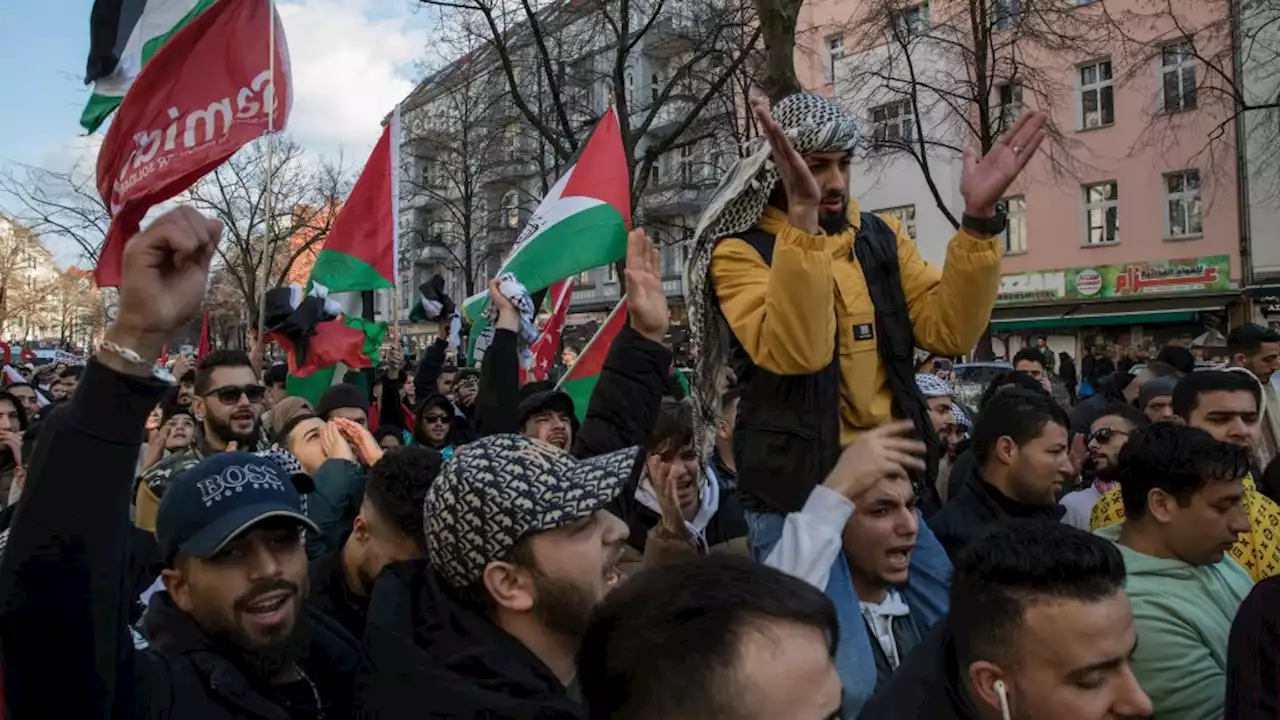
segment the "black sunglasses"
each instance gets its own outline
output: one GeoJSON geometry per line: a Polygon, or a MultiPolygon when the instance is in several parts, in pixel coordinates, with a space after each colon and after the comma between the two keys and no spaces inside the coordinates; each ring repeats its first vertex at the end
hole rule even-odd
{"type": "Polygon", "coordinates": [[[227,386],[214,389],[205,394],[204,397],[216,396],[221,403],[228,406],[236,405],[243,394],[251,404],[261,403],[265,396],[265,388],[261,385],[254,384],[240,386],[227,386]]]}
{"type": "Polygon", "coordinates": [[[449,420],[448,416],[442,415],[423,415],[423,422],[427,424],[446,424],[449,420]]]}
{"type": "Polygon", "coordinates": [[[1091,442],[1096,441],[1100,444],[1104,444],[1110,441],[1114,435],[1120,435],[1128,436],[1129,432],[1109,427],[1103,427],[1091,434],[1089,440],[1091,442]]]}

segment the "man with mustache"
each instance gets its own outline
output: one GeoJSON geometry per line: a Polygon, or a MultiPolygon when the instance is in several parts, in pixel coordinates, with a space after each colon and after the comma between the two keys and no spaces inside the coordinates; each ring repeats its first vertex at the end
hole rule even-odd
{"type": "Polygon", "coordinates": [[[909,419],[931,448],[930,468],[913,478],[925,514],[936,508],[937,438],[914,380],[914,347],[950,357],[968,353],[986,327],[998,292],[1004,216],[998,208],[1006,190],[1034,155],[1044,137],[1045,113],[1028,111],[983,157],[966,152],[959,186],[965,209],[960,228],[950,242],[944,270],[926,263],[900,221],[863,212],[849,195],[852,157],[861,140],[857,121],[829,98],[799,92],[780,100],[772,110],[763,100],[753,103],[762,135],[730,171],[702,217],[688,268],[692,353],[697,359],[695,396],[702,426],[714,427],[727,364],[745,388],[739,404],[735,440],[740,486],[748,509],[776,516],[801,509],[810,492],[834,465],[841,450],[866,431],[897,419],[909,419]]]}
{"type": "MultiPolygon", "coordinates": [[[[273,462],[244,453],[220,453],[173,479],[157,513],[157,540],[164,558],[163,591],[154,597],[146,619],[147,649],[136,650],[128,628],[127,552],[123,551],[140,436],[147,416],[170,386],[156,375],[155,364],[167,335],[188,321],[202,301],[222,224],[186,206],[166,213],[126,244],[117,314],[72,400],[46,420],[29,467],[32,478],[11,529],[0,573],[0,591],[9,600],[0,611],[0,648],[5,656],[6,712],[18,717],[149,719],[291,720],[350,717],[349,694],[359,656],[358,644],[333,621],[302,611],[307,590],[306,561],[299,530],[309,526],[288,472],[273,462]]],[[[227,365],[205,373],[205,391],[227,387],[227,365]]]]}
{"type": "Polygon", "coordinates": [[[205,458],[233,447],[242,451],[255,451],[261,434],[260,419],[262,415],[266,389],[258,380],[247,353],[236,350],[217,350],[205,357],[196,372],[192,407],[197,417],[203,419],[193,444],[185,451],[168,456],[144,472],[135,497],[135,524],[144,530],[155,531],[155,511],[173,477],[192,467],[205,458]]]}
{"type": "Polygon", "coordinates": [[[1120,453],[1136,430],[1149,424],[1145,415],[1132,406],[1116,403],[1107,407],[1103,415],[1093,422],[1086,443],[1086,455],[1082,474],[1087,485],[1083,488],[1064,495],[1059,504],[1067,509],[1062,522],[1085,531],[1090,531],[1090,517],[1093,507],[1102,496],[1117,486],[1116,475],[1120,453]]]}

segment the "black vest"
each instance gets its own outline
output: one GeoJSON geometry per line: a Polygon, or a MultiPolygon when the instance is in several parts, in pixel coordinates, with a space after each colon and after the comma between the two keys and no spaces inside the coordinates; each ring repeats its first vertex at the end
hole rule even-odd
{"type": "MultiPolygon", "coordinates": [[[[839,335],[838,331],[832,361],[819,372],[807,375],[777,375],[755,365],[735,337],[731,342],[731,363],[743,392],[739,403],[734,438],[734,448],[743,507],[756,512],[799,512],[814,486],[823,482],[840,454],[840,394],[839,335]]],[[[875,214],[863,213],[852,248],[865,277],[875,313],[878,350],[893,398],[892,416],[911,420],[930,450],[927,471],[912,479],[923,514],[930,515],[939,505],[934,479],[941,445],[914,377],[914,338],[906,298],[901,283],[896,233],[875,214]]],[[[740,236],[771,266],[775,237],[755,227],[740,236]]]]}

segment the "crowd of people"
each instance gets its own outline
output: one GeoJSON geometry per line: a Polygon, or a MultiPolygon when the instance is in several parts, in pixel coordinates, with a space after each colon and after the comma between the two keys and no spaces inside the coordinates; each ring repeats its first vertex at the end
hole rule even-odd
{"type": "Polygon", "coordinates": [[[900,223],[861,212],[846,192],[856,124],[823,97],[800,94],[755,110],[764,134],[721,187],[691,256],[693,343],[698,365],[689,398],[674,380],[660,257],[641,229],[630,234],[624,275],[630,320],[613,342],[586,409],[549,382],[520,383],[519,312],[494,281],[495,333],[479,369],[451,365],[444,334],[410,364],[393,343],[371,388],[335,384],[314,404],[286,393],[286,369],[228,349],[167,370],[157,365],[166,337],[198,311],[222,225],[185,206],[162,215],[126,245],[117,316],[86,366],[11,384],[0,396],[0,451],[10,488],[0,522],[0,643],[5,711],[13,717],[339,720],[347,718],[680,719],[1046,720],[1280,718],[1276,628],[1280,620],[1280,489],[1274,373],[1280,366],[1280,334],[1248,324],[1230,332],[1230,368],[1200,371],[1157,359],[1070,408],[1051,395],[1052,353],[1028,347],[970,408],[934,373],[915,373],[914,349],[955,357],[972,347],[988,321],[999,281],[999,199],[1044,138],[1044,115],[1027,112],[986,157],[967,156],[960,188],[967,210],[941,270],[924,262],[900,223]]]}

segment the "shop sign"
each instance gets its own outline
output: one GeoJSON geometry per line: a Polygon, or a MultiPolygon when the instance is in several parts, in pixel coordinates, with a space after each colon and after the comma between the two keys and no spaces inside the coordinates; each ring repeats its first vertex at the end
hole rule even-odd
{"type": "Polygon", "coordinates": [[[1161,260],[1003,275],[996,304],[1042,303],[1068,299],[1100,300],[1171,294],[1224,291],[1232,288],[1229,255],[1217,255],[1183,259],[1161,260]]]}
{"type": "Polygon", "coordinates": [[[1267,296],[1256,298],[1255,301],[1260,308],[1263,315],[1269,318],[1280,317],[1280,296],[1267,296]]]}

